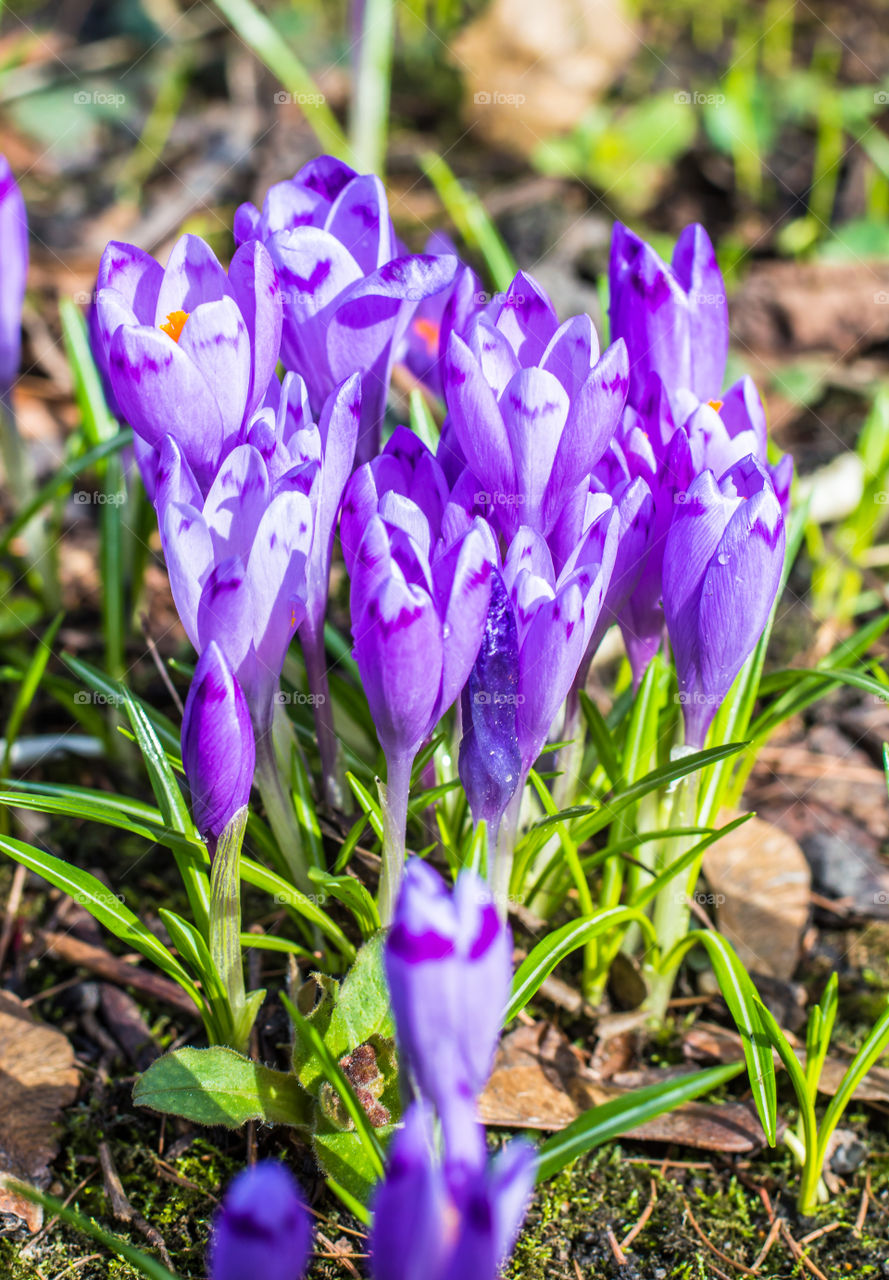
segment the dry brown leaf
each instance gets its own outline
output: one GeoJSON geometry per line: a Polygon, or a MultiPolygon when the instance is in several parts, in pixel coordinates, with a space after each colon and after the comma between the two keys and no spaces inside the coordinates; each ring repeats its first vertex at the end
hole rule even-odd
{"type": "MultiPolygon", "coordinates": [[[[54,1127],[60,1112],[74,1100],[79,1086],[73,1050],[65,1036],[53,1028],[35,1021],[18,999],[10,993],[0,992],[0,1173],[38,1184],[46,1182],[48,1165],[58,1149],[54,1127]]],[[[7,1233],[20,1229],[23,1223],[32,1234],[39,1228],[42,1218],[41,1209],[23,1201],[11,1191],[0,1188],[0,1229],[7,1233]]]]}
{"type": "Polygon", "coordinates": [[[810,906],[811,874],[808,862],[796,841],[776,826],[754,817],[710,847],[704,855],[703,869],[716,909],[718,927],[734,947],[743,965],[752,971],[785,980],[790,980],[798,961],[801,936],[807,922],[810,906]]]}

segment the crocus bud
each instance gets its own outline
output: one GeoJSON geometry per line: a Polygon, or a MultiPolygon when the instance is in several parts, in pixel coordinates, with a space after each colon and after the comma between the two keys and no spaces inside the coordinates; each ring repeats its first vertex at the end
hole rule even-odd
{"type": "Polygon", "coordinates": [[[462,695],[463,734],[459,755],[459,774],[468,798],[474,822],[485,821],[488,825],[489,846],[494,847],[503,814],[519,783],[521,772],[521,759],[516,726],[518,702],[519,658],[518,634],[514,612],[500,572],[493,570],[491,597],[480,650],[462,695]]]}
{"type": "Polygon", "coordinates": [[[624,338],[630,361],[630,401],[634,403],[643,395],[649,373],[658,372],[670,394],[685,388],[702,400],[718,398],[723,384],[729,336],[725,286],[709,236],[700,224],[686,227],[677,241],[670,265],[665,264],[649,245],[619,222],[613,232],[609,278],[611,334],[613,339],[624,338]]]}
{"type": "Polygon", "coordinates": [[[702,748],[714,715],[765,628],[778,590],[784,560],[785,530],[780,506],[769,476],[751,456],[729,469],[719,482],[709,469],[695,479],[675,513],[665,546],[663,581],[664,610],[677,670],[687,746],[702,748]]]}
{"type": "Polygon", "coordinates": [[[182,730],[183,763],[191,794],[192,812],[196,828],[213,846],[237,810],[248,804],[255,766],[255,744],[248,706],[241,688],[217,643],[211,641],[199,659],[185,706],[182,730]]]}
{"type": "Polygon", "coordinates": [[[271,1160],[243,1170],[230,1185],[215,1220],[209,1255],[209,1280],[300,1280],[306,1270],[311,1240],[311,1221],[295,1181],[284,1166],[271,1160]]]}
{"type": "Polygon", "coordinates": [[[489,1076],[511,983],[511,941],[508,927],[499,919],[489,887],[477,874],[463,870],[452,894],[437,873],[419,859],[409,860],[385,951],[385,962],[400,1052],[422,1096],[430,1100],[439,1114],[451,1160],[476,1164],[484,1142],[475,1119],[475,1103],[489,1076]]]}
{"type": "Polygon", "coordinates": [[[386,1178],[376,1193],[371,1241],[373,1280],[494,1280],[514,1241],[533,1186],[536,1162],[534,1149],[521,1139],[512,1141],[499,1155],[454,1179],[446,1148],[442,1164],[436,1159],[432,1115],[427,1105],[420,1101],[409,1108],[403,1125],[392,1141],[386,1178]]]}
{"type": "Polygon", "coordinates": [[[18,373],[21,350],[21,318],[28,264],[28,232],[27,215],[24,201],[6,158],[0,154],[0,244],[3,250],[0,262],[0,395],[7,394],[18,373]]]}

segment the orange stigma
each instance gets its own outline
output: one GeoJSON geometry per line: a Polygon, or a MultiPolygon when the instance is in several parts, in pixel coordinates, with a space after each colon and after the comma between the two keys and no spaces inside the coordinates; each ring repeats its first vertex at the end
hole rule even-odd
{"type": "Polygon", "coordinates": [[[440,325],[433,320],[423,317],[417,317],[414,322],[414,330],[426,347],[429,356],[437,355],[439,347],[440,325]]]}
{"type": "Polygon", "coordinates": [[[168,314],[166,323],[159,326],[160,329],[173,339],[178,344],[182,331],[190,313],[181,310],[177,310],[168,314]]]}
{"type": "Polygon", "coordinates": [[[723,405],[723,401],[711,399],[707,403],[718,413],[721,409],[723,405]]]}

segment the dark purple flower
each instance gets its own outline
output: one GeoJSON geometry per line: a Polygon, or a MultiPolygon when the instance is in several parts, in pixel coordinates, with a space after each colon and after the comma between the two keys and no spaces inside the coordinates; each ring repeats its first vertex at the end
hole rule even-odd
{"type": "Polygon", "coordinates": [[[500,821],[521,780],[522,762],[517,729],[519,666],[518,634],[514,611],[501,574],[494,569],[490,602],[480,649],[462,695],[462,736],[459,753],[459,775],[468,799],[474,823],[486,821],[489,833],[489,847],[495,847],[500,821]]]}
{"type": "Polygon", "coordinates": [[[199,659],[185,705],[182,728],[182,758],[191,796],[192,812],[196,828],[213,846],[235,813],[248,803],[255,769],[255,741],[248,708],[242,689],[219,647],[211,641],[199,659]]]}
{"type": "Polygon", "coordinates": [[[686,388],[702,401],[719,398],[723,384],[729,339],[728,316],[724,282],[707,232],[697,224],[686,227],[675,244],[671,265],[667,265],[646,242],[618,222],[613,231],[609,279],[611,338],[624,340],[629,354],[630,374],[629,399],[635,403],[644,393],[650,372],[659,374],[671,396],[686,388]]]}
{"type": "Polygon", "coordinates": [[[627,393],[627,358],[623,342],[614,343],[599,359],[598,341],[589,316],[576,316],[560,326],[546,293],[529,277],[520,272],[509,289],[469,322],[465,338],[451,333],[443,380],[449,420],[439,450],[459,454],[478,482],[477,500],[487,505],[491,522],[508,538],[524,525],[546,536],[575,489],[600,459],[614,433],[627,393]]]}
{"type": "Polygon", "coordinates": [[[495,1280],[512,1246],[528,1204],[535,1179],[536,1155],[531,1145],[520,1139],[512,1141],[497,1156],[456,1180],[449,1176],[446,1156],[444,1164],[436,1157],[432,1117],[428,1108],[421,1101],[412,1105],[391,1145],[386,1178],[376,1192],[371,1240],[373,1280],[495,1280]]]}
{"type": "Polygon", "coordinates": [[[0,153],[0,244],[2,248],[2,262],[0,266],[0,396],[6,397],[18,374],[21,356],[21,320],[29,257],[27,212],[22,195],[6,158],[0,153]]]}
{"type": "Polygon", "coordinates": [[[490,1074],[511,984],[511,940],[508,927],[499,917],[488,885],[473,872],[462,871],[451,893],[438,874],[418,858],[408,862],[392,925],[385,947],[385,963],[401,1058],[422,1097],[432,1103],[441,1118],[449,1163],[476,1167],[484,1157],[484,1133],[476,1119],[476,1102],[490,1074]]]}
{"type": "Polygon", "coordinates": [[[783,516],[770,479],[751,456],[732,466],[718,482],[712,471],[705,471],[690,484],[685,501],[678,507],[666,542],[663,577],[664,610],[678,676],[688,746],[701,748],[715,713],[763,632],[776,597],[784,561],[785,533],[783,516]]]}
{"type": "Polygon", "coordinates": [[[403,254],[394,234],[382,183],[373,175],[360,176],[329,156],[307,164],[290,182],[278,184],[269,191],[261,211],[250,205],[240,207],[235,220],[235,236],[240,244],[260,240],[268,247],[278,271],[285,300],[282,358],[286,366],[306,379],[313,409],[317,414],[329,393],[357,369],[362,373],[362,419],[358,450],[359,462],[376,455],[393,361],[420,301],[450,286],[459,265],[454,257],[403,254]]]}
{"type": "Polygon", "coordinates": [[[265,1161],[244,1170],[233,1180],[215,1217],[208,1261],[209,1280],[301,1280],[308,1263],[312,1231],[311,1220],[297,1185],[290,1173],[281,1163],[265,1161]]]}
{"type": "MultiPolygon", "coordinates": [[[[275,372],[280,346],[282,316],[280,292],[273,263],[262,245],[254,242],[237,250],[227,275],[208,246],[197,236],[185,235],[176,244],[165,269],[135,246],[110,242],[103,255],[98,274],[95,327],[97,363],[106,371],[119,411],[147,447],[157,449],[168,434],[175,438],[202,488],[205,492],[226,453],[239,441],[243,429],[264,401],[275,372]]],[[[146,483],[154,489],[150,473],[146,483]]]]}

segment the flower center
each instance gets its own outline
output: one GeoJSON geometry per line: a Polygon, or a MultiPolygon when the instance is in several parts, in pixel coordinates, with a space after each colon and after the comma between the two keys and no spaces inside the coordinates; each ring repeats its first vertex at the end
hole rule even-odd
{"type": "Polygon", "coordinates": [[[440,326],[435,321],[425,317],[417,317],[414,322],[414,330],[425,346],[429,355],[433,356],[438,353],[439,345],[440,326]]]}
{"type": "Polygon", "coordinates": [[[723,401],[719,400],[711,399],[706,403],[718,413],[721,409],[723,405],[723,401]]]}
{"type": "Polygon", "coordinates": [[[189,313],[182,310],[176,310],[168,314],[166,323],[159,326],[160,329],[173,339],[174,342],[178,343],[185,324],[189,317],[189,313]]]}

